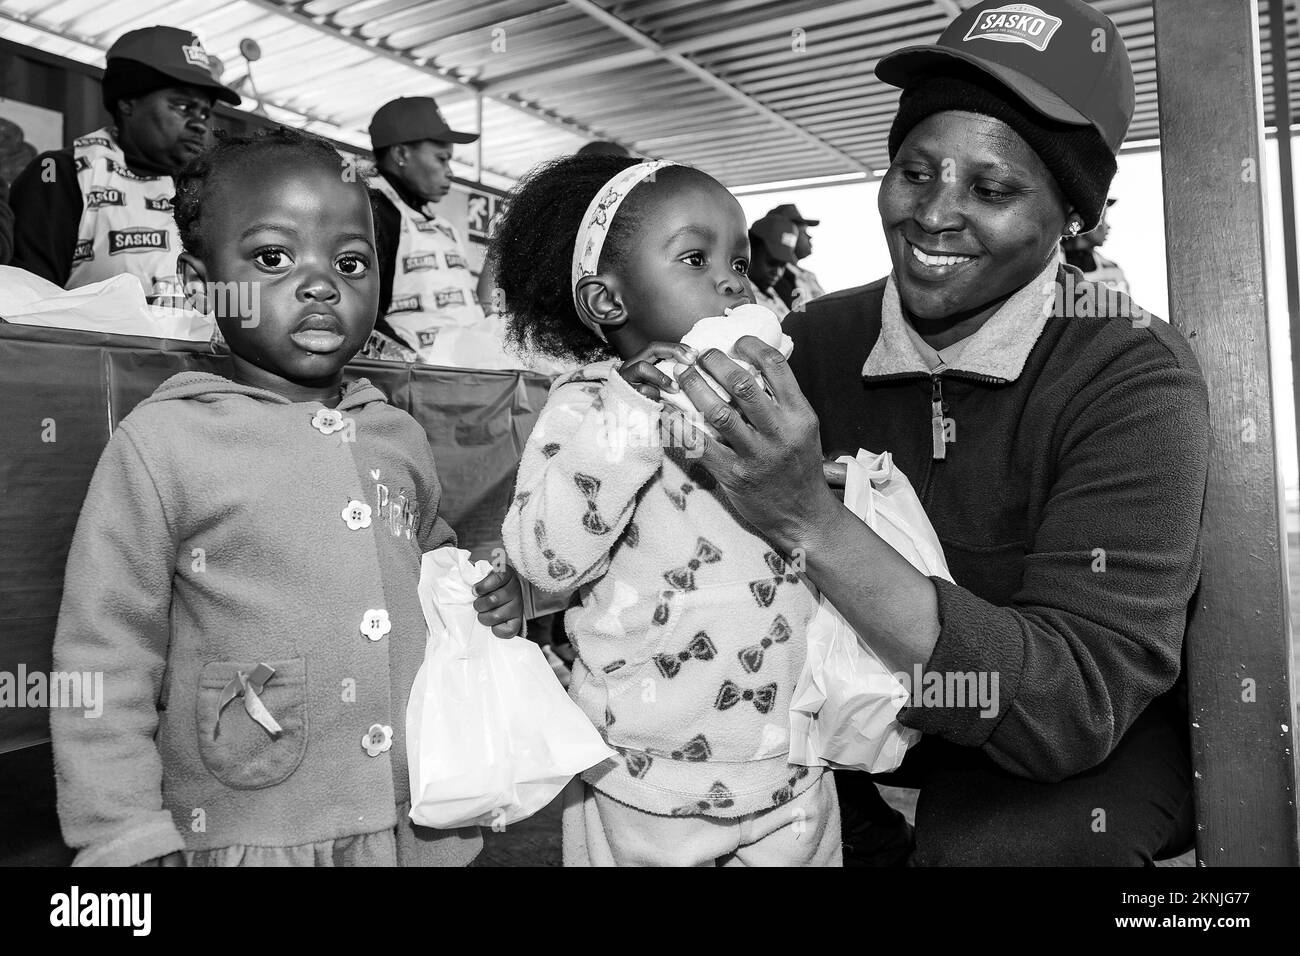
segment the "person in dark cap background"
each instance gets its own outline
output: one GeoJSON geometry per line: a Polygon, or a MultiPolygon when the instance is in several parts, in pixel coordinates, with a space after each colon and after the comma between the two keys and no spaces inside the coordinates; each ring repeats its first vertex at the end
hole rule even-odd
{"type": "Polygon", "coordinates": [[[1079,269],[1089,281],[1105,285],[1126,295],[1130,294],[1130,289],[1126,276],[1118,264],[1101,255],[1097,250],[1107,241],[1110,229],[1107,219],[1108,210],[1117,201],[1113,198],[1108,198],[1098,225],[1091,231],[1062,239],[1062,246],[1067,264],[1079,269]]]}
{"type": "Polygon", "coordinates": [[[774,207],[768,214],[782,216],[794,223],[799,233],[794,252],[796,261],[788,265],[774,287],[776,293],[791,310],[800,310],[810,301],[824,294],[824,290],[812,271],[798,264],[812,254],[812,241],[808,228],[820,225],[820,220],[805,218],[794,203],[786,203],[774,207]]]}
{"type": "Polygon", "coordinates": [[[782,215],[769,213],[751,225],[749,230],[750,248],[750,258],[747,275],[755,291],[757,302],[773,311],[782,320],[790,311],[788,306],[775,291],[774,287],[788,268],[794,265],[798,231],[794,223],[782,215]]]}
{"type": "Polygon", "coordinates": [[[629,157],[632,155],[626,148],[616,142],[606,141],[593,141],[584,145],[577,151],[576,155],[585,156],[593,155],[629,157]]]}
{"type": "Polygon", "coordinates": [[[109,49],[102,85],[104,106],[112,118],[111,124],[77,139],[72,148],[44,153],[29,163],[12,185],[10,202],[15,215],[13,264],[66,288],[75,288],[125,273],[136,275],[153,301],[174,301],[180,290],[175,264],[180,251],[179,235],[172,217],[173,176],[211,143],[211,116],[215,99],[238,105],[241,97],[218,81],[208,54],[192,31],[166,26],[156,26],[126,32],[109,49]]]}
{"type": "MultiPolygon", "coordinates": [[[[886,279],[819,298],[783,323],[795,346],[789,360],[752,337],[740,340],[735,352],[761,372],[772,393],[748,388],[725,404],[693,368],[678,375],[682,390],[722,437],[705,441],[698,463],[711,473],[729,504],[781,553],[803,556],[804,572],[883,662],[912,685],[898,722],[924,733],[886,783],[919,788],[914,834],[862,771],[836,771],[847,865],[1142,865],[1189,848],[1194,828],[1188,721],[1179,657],[1201,566],[1200,527],[1209,452],[1208,392],[1191,349],[1167,322],[1136,326],[1129,298],[1078,279],[1060,263],[1059,240],[1098,225],[1135,104],[1133,72],[1122,38],[1111,19],[1083,0],[1035,0],[1034,6],[982,0],[957,15],[935,44],[898,50],[878,61],[876,75],[903,90],[889,137],[890,163],[877,200],[894,268],[886,279]],[[823,460],[862,449],[888,452],[913,484],[942,544],[952,580],[922,574],[844,507],[826,483],[823,460]],[[954,693],[971,676],[988,692],[954,693]]],[[[745,378],[733,361],[713,350],[696,363],[720,384],[745,378]]]]}
{"type": "Polygon", "coordinates": [[[439,332],[452,327],[495,330],[477,301],[476,284],[461,236],[452,223],[437,214],[437,205],[452,188],[451,162],[454,145],[474,143],[479,135],[450,129],[434,99],[427,97],[402,97],[384,104],[375,112],[369,128],[378,174],[369,184],[380,194],[376,201],[376,231],[381,247],[394,251],[380,261],[380,317],[368,353],[376,357],[399,357],[402,352],[428,362],[439,332]]]}

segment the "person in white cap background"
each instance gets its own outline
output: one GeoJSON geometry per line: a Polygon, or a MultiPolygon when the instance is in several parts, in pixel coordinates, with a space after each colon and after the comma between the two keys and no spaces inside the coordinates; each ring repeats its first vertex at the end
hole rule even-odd
{"type": "Polygon", "coordinates": [[[757,303],[766,307],[783,320],[791,310],[777,293],[774,288],[787,270],[795,264],[795,250],[798,239],[798,231],[794,223],[782,215],[769,213],[749,226],[750,249],[751,253],[746,275],[754,289],[757,303]]]}
{"type": "Polygon", "coordinates": [[[452,188],[451,162],[454,145],[476,142],[478,134],[451,130],[432,97],[402,97],[384,104],[374,114],[369,128],[378,174],[369,183],[381,196],[376,202],[376,232],[381,246],[396,252],[380,261],[380,314],[376,332],[403,347],[381,357],[404,357],[437,364],[449,364],[446,334],[456,329],[456,338],[484,336],[484,348],[475,350],[489,361],[500,348],[500,321],[487,318],[477,299],[476,283],[459,231],[437,212],[437,205],[452,188]]]}
{"type": "Polygon", "coordinates": [[[1113,198],[1108,198],[1100,220],[1096,228],[1086,233],[1063,239],[1062,246],[1067,264],[1079,269],[1087,280],[1105,285],[1126,295],[1130,294],[1130,287],[1121,266],[1099,254],[1098,248],[1105,243],[1109,235],[1108,210],[1117,201],[1113,198]]]}
{"type": "MultiPolygon", "coordinates": [[[[919,788],[914,834],[862,771],[836,771],[847,864],[1141,866],[1188,849],[1195,828],[1182,647],[1202,563],[1200,527],[1210,453],[1207,387],[1186,340],[1166,322],[1134,323],[1129,297],[1084,281],[1060,262],[1059,238],[1089,232],[1100,220],[1135,105],[1133,70],[1116,24],[1084,0],[980,1],[957,15],[936,43],[890,52],[874,68],[879,79],[902,88],[878,203],[893,272],[875,283],[822,296],[783,323],[795,346],[788,360],[756,339],[741,338],[734,352],[761,372],[771,392],[735,389],[727,406],[694,368],[677,376],[683,391],[720,433],[699,458],[735,510],[782,553],[804,555],[806,576],[911,692],[897,720],[923,734],[885,783],[919,788]],[[915,487],[942,545],[952,579],[925,576],[851,513],[827,486],[822,457],[886,450],[915,487]]],[[[742,382],[745,371],[715,349],[696,363],[717,383],[742,382]]]]}
{"type": "Polygon", "coordinates": [[[768,214],[783,216],[796,226],[798,234],[795,250],[795,262],[788,265],[774,287],[775,292],[790,309],[799,310],[811,300],[826,293],[813,272],[798,263],[812,255],[812,242],[809,229],[820,224],[820,220],[807,218],[802,215],[795,204],[787,203],[774,207],[768,214]]]}
{"type": "Polygon", "coordinates": [[[173,176],[210,145],[214,100],[238,105],[240,96],[218,82],[211,59],[193,32],[167,25],[127,31],[109,49],[102,85],[104,105],[112,117],[111,124],[76,139],[72,148],[44,153],[28,164],[12,185],[10,201],[15,217],[13,264],[66,288],[75,288],[126,273],[135,275],[152,301],[173,303],[180,289],[176,266],[181,243],[172,212],[173,176]]]}

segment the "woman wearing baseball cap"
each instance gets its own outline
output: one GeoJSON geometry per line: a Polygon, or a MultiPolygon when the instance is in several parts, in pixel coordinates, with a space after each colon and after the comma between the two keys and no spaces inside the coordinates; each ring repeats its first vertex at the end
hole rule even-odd
{"type": "Polygon", "coordinates": [[[13,264],[67,288],[76,288],[126,273],[137,276],[147,296],[170,303],[181,287],[176,273],[180,242],[172,214],[173,176],[209,146],[214,100],[237,105],[241,96],[221,84],[214,72],[214,61],[192,31],[168,26],[155,26],[124,32],[109,49],[102,84],[103,104],[112,118],[111,124],[77,138],[71,148],[44,153],[31,162],[13,183],[11,202],[16,218],[13,264]]]}
{"type": "MultiPolygon", "coordinates": [[[[796,345],[787,367],[775,351],[747,338],[737,350],[762,369],[775,396],[742,387],[728,411],[692,371],[679,381],[723,435],[702,457],[740,512],[787,554],[801,548],[809,577],[913,691],[900,721],[925,733],[892,781],[920,788],[914,841],[865,773],[839,773],[848,863],[962,864],[1139,865],[1190,846],[1193,805],[1179,662],[1189,605],[1200,570],[1199,528],[1208,453],[1207,393],[1195,359],[1177,332],[1059,262],[1059,240],[1097,225],[1134,106],[1133,71],[1111,20],[1080,0],[984,1],[959,15],[935,44],[896,51],[879,62],[876,75],[903,90],[889,139],[891,165],[880,186],[879,207],[894,266],[889,278],[818,299],[785,324],[796,345]],[[955,583],[924,577],[842,507],[823,481],[822,457],[855,452],[888,450],[914,484],[941,539],[955,583]]],[[[727,357],[707,352],[699,363],[721,383],[745,381],[727,357]]]]}

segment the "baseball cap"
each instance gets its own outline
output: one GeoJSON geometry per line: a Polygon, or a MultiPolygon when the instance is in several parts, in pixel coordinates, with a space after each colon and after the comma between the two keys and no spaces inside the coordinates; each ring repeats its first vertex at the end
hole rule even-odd
{"type": "Polygon", "coordinates": [[[479,134],[453,131],[447,124],[433,97],[401,97],[383,104],[375,113],[368,128],[373,148],[378,149],[398,144],[428,140],[460,144],[472,143],[479,138],[479,134]]]}
{"type": "Polygon", "coordinates": [[[182,85],[192,86],[211,90],[216,98],[233,105],[241,103],[239,94],[219,82],[214,72],[212,59],[194,33],[174,27],[158,25],[126,32],[114,42],[106,53],[110,73],[115,61],[132,61],[142,64],[182,85]]]}
{"type": "Polygon", "coordinates": [[[793,265],[796,261],[795,248],[798,238],[798,231],[795,223],[785,216],[769,212],[750,226],[750,233],[762,241],[770,254],[775,258],[787,264],[793,265]]]}
{"type": "Polygon", "coordinates": [[[794,223],[812,227],[820,224],[820,220],[814,219],[808,219],[800,214],[795,204],[787,203],[770,209],[768,215],[773,215],[782,216],[794,223]]]}
{"type": "Polygon", "coordinates": [[[956,16],[934,44],[903,48],[880,59],[874,72],[885,83],[904,88],[927,76],[951,72],[955,64],[964,64],[992,76],[1039,114],[1062,123],[1093,126],[1113,153],[1119,151],[1135,109],[1135,91],[1131,64],[1124,43],[1111,19],[1082,0],[1036,0],[1032,3],[983,0],[956,16]]]}

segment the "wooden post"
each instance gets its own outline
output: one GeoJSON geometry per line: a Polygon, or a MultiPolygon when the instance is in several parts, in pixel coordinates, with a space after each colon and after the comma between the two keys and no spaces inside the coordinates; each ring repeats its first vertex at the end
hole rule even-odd
{"type": "MultiPolygon", "coordinates": [[[[1269,0],[1270,40],[1274,113],[1278,150],[1283,252],[1291,345],[1294,407],[1300,411],[1300,274],[1298,270],[1294,186],[1290,126],[1291,116],[1286,15],[1288,0],[1269,0]]],[[[1300,448],[1300,413],[1297,417],[1297,440],[1300,448]]]]}
{"type": "Polygon", "coordinates": [[[1191,711],[1198,861],[1201,865],[1300,865],[1295,796],[1295,735],[1290,692],[1289,601],[1281,490],[1272,407],[1266,297],[1262,98],[1257,0],[1154,0],[1171,321],[1188,339],[1202,367],[1210,393],[1211,455],[1203,531],[1204,570],[1188,633],[1186,654],[1191,711]]]}

